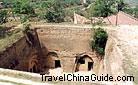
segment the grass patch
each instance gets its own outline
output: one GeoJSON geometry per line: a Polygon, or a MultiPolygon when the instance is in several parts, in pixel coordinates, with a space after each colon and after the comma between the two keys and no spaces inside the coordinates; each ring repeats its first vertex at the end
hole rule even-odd
{"type": "Polygon", "coordinates": [[[10,46],[17,41],[22,37],[23,37],[23,35],[22,31],[18,31],[16,30],[11,33],[13,34],[7,35],[4,37],[0,39],[0,51],[2,51],[6,49],[6,48],[10,46]]]}

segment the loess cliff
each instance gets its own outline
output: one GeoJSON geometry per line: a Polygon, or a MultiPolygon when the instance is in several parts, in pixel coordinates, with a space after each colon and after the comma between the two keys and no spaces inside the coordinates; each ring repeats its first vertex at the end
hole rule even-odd
{"type": "Polygon", "coordinates": [[[134,80],[137,85],[138,83],[138,26],[118,26],[118,27],[111,29],[107,29],[108,35],[108,39],[105,50],[104,63],[105,73],[112,75],[115,77],[120,76],[125,76],[127,75],[134,76],[134,80]]]}

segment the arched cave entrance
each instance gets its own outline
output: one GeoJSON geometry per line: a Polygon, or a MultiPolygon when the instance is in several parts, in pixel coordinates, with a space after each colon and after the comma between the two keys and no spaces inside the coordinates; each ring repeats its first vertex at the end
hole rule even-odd
{"type": "Polygon", "coordinates": [[[59,68],[61,67],[61,63],[57,53],[55,52],[50,52],[47,54],[46,63],[45,65],[47,66],[44,66],[50,69],[59,68]]]}
{"type": "Polygon", "coordinates": [[[32,72],[37,73],[38,71],[38,62],[37,55],[33,55],[31,59],[29,61],[29,69],[28,67],[29,72],[32,72]]]}
{"type": "Polygon", "coordinates": [[[75,68],[75,72],[82,71],[91,71],[93,68],[94,61],[93,60],[90,56],[86,55],[82,55],[84,56],[77,56],[76,59],[76,63],[75,61],[76,67],[75,68]]]}

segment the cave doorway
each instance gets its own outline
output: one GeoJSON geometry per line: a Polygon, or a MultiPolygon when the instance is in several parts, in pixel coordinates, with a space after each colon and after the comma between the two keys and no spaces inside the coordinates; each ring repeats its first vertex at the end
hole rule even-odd
{"type": "Polygon", "coordinates": [[[55,68],[57,68],[61,67],[60,60],[55,60],[55,68]]]}
{"type": "Polygon", "coordinates": [[[94,62],[92,58],[90,56],[86,55],[79,55],[81,56],[76,56],[76,60],[75,65],[76,63],[75,72],[82,71],[91,71],[93,68],[94,62]]]}
{"type": "Polygon", "coordinates": [[[29,70],[28,68],[29,72],[37,73],[38,71],[38,62],[37,55],[33,55],[29,61],[29,70]]]}
{"type": "Polygon", "coordinates": [[[46,69],[53,69],[61,67],[61,61],[57,53],[55,52],[48,52],[47,57],[45,59],[45,65],[46,69]]]}
{"type": "Polygon", "coordinates": [[[32,68],[34,73],[38,72],[37,71],[37,68],[35,64],[33,67],[34,68],[32,68]]]}
{"type": "Polygon", "coordinates": [[[29,72],[37,73],[37,66],[35,65],[31,68],[30,68],[29,72]]]}
{"type": "Polygon", "coordinates": [[[85,60],[81,59],[78,61],[80,64],[85,64],[85,60]]]}
{"type": "Polygon", "coordinates": [[[89,72],[92,68],[93,70],[93,62],[88,62],[88,70],[89,72]]]}

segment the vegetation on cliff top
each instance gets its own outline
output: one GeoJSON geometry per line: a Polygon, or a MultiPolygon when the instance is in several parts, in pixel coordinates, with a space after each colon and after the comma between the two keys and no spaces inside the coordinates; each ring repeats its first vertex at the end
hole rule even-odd
{"type": "Polygon", "coordinates": [[[1,27],[0,29],[0,33],[1,31],[2,33],[0,36],[0,51],[2,51],[13,44],[14,43],[20,39],[23,35],[23,34],[19,29],[13,30],[15,31],[7,32],[1,30],[5,29],[5,27],[1,27]]]}
{"type": "Polygon", "coordinates": [[[92,49],[96,51],[98,54],[103,55],[104,55],[105,51],[104,53],[106,44],[107,41],[108,35],[106,32],[107,31],[105,31],[101,28],[96,28],[94,31],[94,33],[93,40],[91,44],[92,44],[92,49]]]}
{"type": "MultiPolygon", "coordinates": [[[[86,3],[82,3],[82,1],[80,0],[0,0],[0,1],[4,2],[2,4],[3,10],[7,10],[8,14],[8,18],[9,17],[13,19],[18,20],[18,22],[24,23],[26,21],[42,21],[42,20],[46,22],[55,22],[57,23],[66,21],[68,22],[73,21],[73,14],[74,12],[79,14],[88,18],[95,17],[106,17],[117,12],[117,4],[123,3],[124,6],[122,7],[124,12],[131,14],[135,17],[137,17],[138,12],[137,10],[137,6],[136,8],[132,8],[127,5],[124,0],[86,0],[86,3]]],[[[4,17],[6,14],[5,12],[4,17]]],[[[6,21],[4,20],[5,21],[1,23],[3,23],[6,21]]]]}

